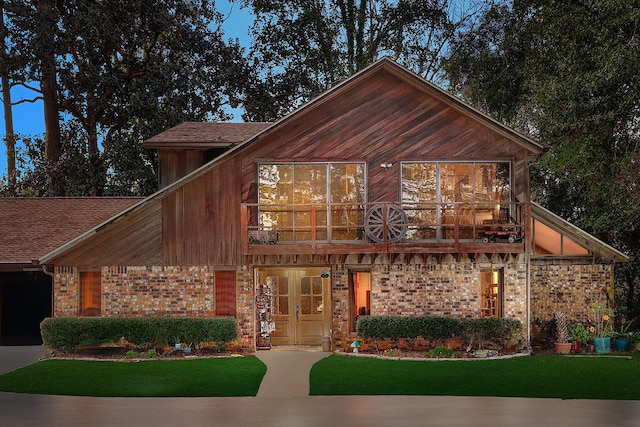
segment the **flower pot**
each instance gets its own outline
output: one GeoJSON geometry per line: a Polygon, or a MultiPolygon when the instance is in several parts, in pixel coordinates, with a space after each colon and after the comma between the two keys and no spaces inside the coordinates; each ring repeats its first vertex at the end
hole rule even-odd
{"type": "Polygon", "coordinates": [[[620,338],[616,338],[614,343],[615,345],[616,350],[623,351],[624,351],[628,350],[629,346],[629,341],[626,339],[620,338]]]}
{"type": "Polygon", "coordinates": [[[566,343],[562,343],[556,342],[555,345],[555,349],[556,353],[561,354],[569,354],[572,346],[572,343],[568,342],[566,343]]]}
{"type": "Polygon", "coordinates": [[[594,342],[595,352],[599,354],[603,354],[608,353],[610,352],[611,342],[611,338],[609,337],[597,337],[593,339],[594,342]]]}
{"type": "Polygon", "coordinates": [[[571,347],[571,352],[575,354],[579,354],[581,351],[582,346],[582,342],[580,341],[573,341],[571,347]]]}

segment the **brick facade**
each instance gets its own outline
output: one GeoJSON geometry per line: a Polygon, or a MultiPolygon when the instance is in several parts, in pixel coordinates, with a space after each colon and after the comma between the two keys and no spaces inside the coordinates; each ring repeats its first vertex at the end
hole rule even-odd
{"type": "Polygon", "coordinates": [[[589,323],[592,318],[590,308],[595,303],[607,304],[609,288],[613,275],[613,264],[575,265],[547,265],[531,265],[531,302],[532,338],[543,338],[545,325],[552,321],[556,311],[564,311],[569,322],[576,322],[589,323]]]}
{"type": "MultiPolygon", "coordinates": [[[[480,317],[480,272],[488,267],[484,262],[475,262],[464,257],[460,262],[390,263],[385,258],[366,267],[371,274],[371,315],[421,315],[425,314],[466,318],[480,317]]],[[[206,266],[178,267],[159,267],[102,267],[101,316],[160,316],[193,317],[215,315],[215,268],[206,266]]],[[[595,302],[606,302],[607,285],[612,277],[611,265],[533,265],[531,269],[531,320],[549,321],[557,310],[564,311],[569,319],[586,322],[589,318],[589,307],[595,302]]],[[[363,269],[363,265],[351,266],[338,263],[332,267],[331,305],[333,349],[347,348],[356,335],[349,328],[349,271],[363,269]]],[[[255,318],[253,266],[241,266],[236,269],[236,304],[239,338],[235,345],[240,350],[255,350],[255,318]]],[[[526,332],[527,313],[527,267],[522,258],[494,266],[503,269],[503,316],[522,320],[526,332]]],[[[77,268],[59,267],[55,270],[54,291],[54,316],[77,316],[79,311],[79,274],[77,268]]],[[[536,333],[536,322],[532,322],[533,337],[536,333]]]]}

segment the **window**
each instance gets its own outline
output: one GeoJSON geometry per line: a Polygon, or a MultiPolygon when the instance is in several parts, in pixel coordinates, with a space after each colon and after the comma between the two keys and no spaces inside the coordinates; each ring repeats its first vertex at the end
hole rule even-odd
{"type": "Polygon", "coordinates": [[[510,196],[510,166],[508,162],[402,162],[402,202],[410,224],[406,239],[428,240],[433,239],[442,240],[453,239],[456,220],[458,225],[460,239],[476,239],[483,228],[483,224],[509,222],[511,217],[510,196]]]}
{"type": "Polygon", "coordinates": [[[537,255],[589,255],[590,251],[567,236],[555,230],[538,220],[533,220],[534,252],[537,255]]]}
{"type": "Polygon", "coordinates": [[[362,229],[356,226],[363,224],[363,209],[361,205],[365,200],[365,163],[273,163],[259,165],[258,170],[259,200],[259,227],[264,230],[274,230],[278,232],[278,241],[306,241],[357,240],[362,238],[362,229]]]}
{"type": "Polygon", "coordinates": [[[215,272],[215,312],[216,316],[236,316],[236,278],[235,271],[229,270],[221,270],[215,272]]]}
{"type": "Polygon", "coordinates": [[[501,269],[492,268],[491,270],[481,270],[481,305],[481,317],[502,317],[502,313],[503,309],[502,304],[502,296],[503,270],[501,269]]]}
{"type": "Polygon", "coordinates": [[[80,294],[79,315],[84,316],[99,316],[101,311],[101,272],[80,272],[80,294]]]}
{"type": "Polygon", "coordinates": [[[350,272],[349,281],[349,317],[350,331],[355,333],[358,316],[371,314],[371,279],[370,272],[362,272],[350,272]]]}

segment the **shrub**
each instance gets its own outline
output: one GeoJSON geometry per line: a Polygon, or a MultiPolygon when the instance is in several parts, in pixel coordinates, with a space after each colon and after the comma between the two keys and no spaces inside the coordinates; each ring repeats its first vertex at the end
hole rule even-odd
{"type": "Polygon", "coordinates": [[[206,342],[214,342],[220,348],[237,338],[237,325],[234,318],[227,317],[205,318],[133,318],[111,317],[62,317],[58,318],[47,318],[40,324],[43,344],[53,349],[66,351],[73,350],[80,346],[90,346],[113,342],[118,342],[123,339],[139,348],[150,348],[157,342],[168,342],[177,337],[185,341],[197,343],[206,342]]]}
{"type": "Polygon", "coordinates": [[[438,358],[450,358],[452,354],[451,350],[450,350],[445,346],[438,346],[431,350],[432,351],[427,352],[427,357],[438,358]]]}
{"type": "Polygon", "coordinates": [[[359,316],[357,323],[357,333],[363,339],[371,339],[375,341],[388,339],[396,341],[406,339],[410,345],[417,337],[421,337],[431,342],[441,342],[453,337],[465,340],[470,348],[476,345],[480,348],[484,347],[485,342],[490,341],[500,348],[504,348],[509,341],[520,339],[523,328],[520,320],[503,318],[458,319],[440,316],[359,316]]]}

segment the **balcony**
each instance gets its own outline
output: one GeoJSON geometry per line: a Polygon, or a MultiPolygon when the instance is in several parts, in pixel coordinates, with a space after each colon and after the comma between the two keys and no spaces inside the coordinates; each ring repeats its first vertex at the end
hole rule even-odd
{"type": "Polygon", "coordinates": [[[452,203],[396,203],[273,205],[243,204],[242,211],[244,252],[248,255],[303,254],[391,253],[476,253],[481,252],[524,253],[524,225],[529,215],[528,205],[520,203],[452,203]]]}

